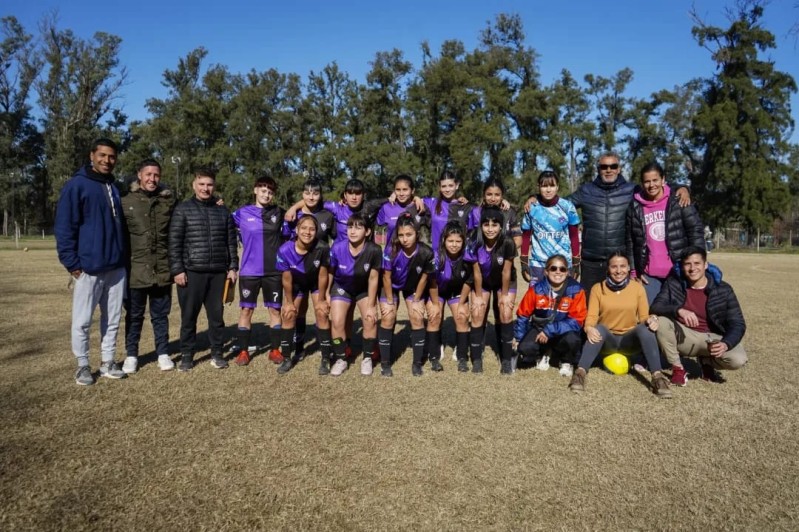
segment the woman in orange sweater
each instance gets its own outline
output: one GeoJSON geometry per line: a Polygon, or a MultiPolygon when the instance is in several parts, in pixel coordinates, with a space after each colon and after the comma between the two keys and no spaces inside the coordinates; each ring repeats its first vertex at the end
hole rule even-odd
{"type": "Polygon", "coordinates": [[[615,252],[608,260],[608,275],[604,281],[593,286],[590,293],[587,316],[584,328],[587,340],[583,347],[578,367],[574,372],[569,387],[574,392],[579,393],[584,391],[587,372],[600,353],[608,354],[618,352],[630,355],[642,350],[652,375],[652,390],[660,398],[671,398],[668,380],[661,371],[660,355],[655,334],[658,324],[658,318],[650,314],[645,290],[641,283],[630,279],[630,266],[627,257],[621,252],[615,252]]]}

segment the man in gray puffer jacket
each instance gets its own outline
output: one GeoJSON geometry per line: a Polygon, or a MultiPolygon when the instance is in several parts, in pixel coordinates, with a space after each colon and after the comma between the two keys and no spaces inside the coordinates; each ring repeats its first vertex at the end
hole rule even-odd
{"type": "Polygon", "coordinates": [[[200,310],[204,305],[208,322],[208,332],[211,349],[211,364],[220,370],[229,365],[222,355],[223,340],[223,293],[226,279],[236,282],[238,267],[236,229],[228,209],[224,206],[217,204],[218,200],[213,194],[215,187],[215,171],[202,168],[196,170],[193,184],[194,196],[176,207],[170,224],[169,243],[170,272],[176,284],[181,311],[181,359],[178,370],[189,371],[193,365],[193,356],[196,346],[196,325],[200,310]]]}

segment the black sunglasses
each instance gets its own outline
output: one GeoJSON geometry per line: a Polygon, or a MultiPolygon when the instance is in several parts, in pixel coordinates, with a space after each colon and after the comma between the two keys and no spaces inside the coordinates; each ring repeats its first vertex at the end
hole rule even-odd
{"type": "Polygon", "coordinates": [[[550,272],[559,272],[564,273],[568,272],[568,268],[564,266],[551,266],[546,269],[550,272]]]}
{"type": "Polygon", "coordinates": [[[612,164],[599,164],[598,166],[600,170],[609,170],[607,169],[616,170],[620,167],[618,163],[614,163],[612,164]]]}

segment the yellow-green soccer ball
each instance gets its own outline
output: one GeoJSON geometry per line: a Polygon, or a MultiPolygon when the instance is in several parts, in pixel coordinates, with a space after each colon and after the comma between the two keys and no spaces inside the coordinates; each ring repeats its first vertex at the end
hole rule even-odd
{"type": "Polygon", "coordinates": [[[616,375],[623,375],[628,373],[629,369],[629,362],[627,357],[620,353],[614,353],[607,356],[603,359],[603,365],[607,370],[616,375]]]}

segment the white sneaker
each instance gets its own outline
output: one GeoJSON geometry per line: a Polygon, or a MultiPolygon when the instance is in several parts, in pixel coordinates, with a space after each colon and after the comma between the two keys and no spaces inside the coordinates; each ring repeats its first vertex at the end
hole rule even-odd
{"type": "Polygon", "coordinates": [[[361,369],[360,367],[361,374],[367,376],[372,375],[373,371],[373,364],[370,356],[366,355],[361,363],[361,369]]]}
{"type": "Polygon", "coordinates": [[[457,362],[458,361],[457,354],[457,347],[454,347],[452,353],[452,360],[457,362]]]}
{"type": "Polygon", "coordinates": [[[342,359],[338,359],[334,364],[331,369],[330,374],[332,376],[339,376],[348,368],[348,364],[346,360],[342,359]]]}
{"type": "Polygon", "coordinates": [[[161,371],[169,371],[174,369],[175,365],[168,354],[163,354],[158,356],[158,364],[161,371]]]}
{"type": "Polygon", "coordinates": [[[138,364],[138,357],[127,356],[124,361],[122,369],[125,374],[133,374],[137,372],[138,364]]]}
{"type": "Polygon", "coordinates": [[[567,363],[561,363],[560,367],[559,372],[560,375],[566,377],[571,377],[573,374],[573,368],[571,364],[567,363]]]}
{"type": "Polygon", "coordinates": [[[542,371],[547,371],[550,367],[549,360],[549,356],[545,355],[538,360],[538,361],[536,365],[536,369],[542,371]]]}

